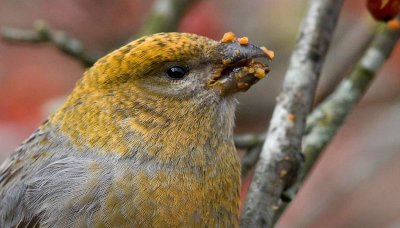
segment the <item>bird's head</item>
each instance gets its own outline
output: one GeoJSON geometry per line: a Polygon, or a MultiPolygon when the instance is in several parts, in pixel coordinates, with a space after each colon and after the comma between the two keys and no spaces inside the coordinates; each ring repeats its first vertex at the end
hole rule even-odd
{"type": "Polygon", "coordinates": [[[215,41],[208,38],[192,34],[182,33],[160,33],[141,38],[132,42],[100,59],[95,65],[86,72],[61,110],[52,118],[53,122],[58,123],[68,131],[70,136],[80,138],[86,134],[91,143],[104,145],[112,142],[112,137],[116,137],[116,143],[126,138],[126,134],[122,134],[120,130],[133,129],[144,141],[154,139],[154,144],[163,139],[168,140],[179,136],[186,137],[188,141],[194,138],[202,138],[198,134],[210,134],[212,130],[206,128],[225,129],[222,134],[232,131],[234,115],[234,101],[232,94],[240,91],[244,91],[268,73],[268,66],[253,60],[257,58],[268,58],[267,53],[262,49],[250,43],[227,38],[220,41],[215,41]],[[102,136],[106,142],[100,142],[102,136]],[[185,129],[188,125],[192,129],[185,129]]]}
{"type": "Polygon", "coordinates": [[[201,36],[184,33],[160,33],[141,38],[119,49],[99,60],[89,72],[85,78],[91,85],[101,90],[114,89],[133,89],[140,90],[144,94],[165,97],[172,99],[182,100],[194,98],[198,100],[202,98],[210,99],[220,97],[225,97],[240,91],[244,91],[268,73],[268,67],[258,62],[254,62],[253,58],[269,57],[262,49],[250,43],[241,44],[237,41],[232,40],[220,42],[201,36]]]}

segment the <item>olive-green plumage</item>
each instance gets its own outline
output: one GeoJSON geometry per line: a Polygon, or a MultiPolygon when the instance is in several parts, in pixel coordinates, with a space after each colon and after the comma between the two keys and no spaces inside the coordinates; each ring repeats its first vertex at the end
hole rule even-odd
{"type": "MultiPolygon", "coordinates": [[[[231,94],[239,90],[232,83],[237,72],[245,66],[251,66],[250,59],[266,55],[253,44],[240,45],[236,42],[222,43],[192,34],[178,33],[162,33],[141,38],[113,52],[99,60],[93,67],[87,70],[63,106],[48,119],[0,168],[0,227],[238,227],[240,167],[233,141],[233,133],[235,101],[231,94]],[[182,74],[171,77],[170,70],[178,69],[182,74]]],[[[249,73],[244,78],[252,78],[251,83],[255,82],[254,75],[249,73]]]]}

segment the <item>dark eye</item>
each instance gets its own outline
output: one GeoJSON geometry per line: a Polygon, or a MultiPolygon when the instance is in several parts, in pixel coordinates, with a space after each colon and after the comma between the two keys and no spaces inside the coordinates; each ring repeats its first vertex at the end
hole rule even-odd
{"type": "Polygon", "coordinates": [[[181,79],[185,76],[187,71],[186,70],[186,69],[180,66],[172,66],[174,67],[170,67],[166,72],[169,77],[173,79],[181,79]]]}

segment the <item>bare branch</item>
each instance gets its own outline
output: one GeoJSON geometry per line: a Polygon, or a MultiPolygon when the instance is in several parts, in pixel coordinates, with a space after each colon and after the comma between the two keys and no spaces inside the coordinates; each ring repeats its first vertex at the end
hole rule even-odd
{"type": "Polygon", "coordinates": [[[364,16],[359,18],[357,22],[352,25],[350,30],[343,34],[338,43],[334,46],[332,46],[327,59],[327,64],[325,65],[322,73],[325,83],[321,82],[318,89],[315,103],[319,103],[332,93],[341,80],[347,75],[356,64],[372,40],[374,36],[376,28],[375,23],[367,19],[365,14],[364,16]],[[334,58],[330,58],[331,55],[334,58]]]}
{"type": "Polygon", "coordinates": [[[98,57],[87,53],[84,49],[80,41],[75,38],[69,36],[65,34],[65,32],[53,30],[43,21],[39,20],[34,23],[34,30],[27,30],[12,28],[2,28],[1,33],[2,38],[8,41],[15,42],[40,43],[51,43],[53,44],[64,53],[80,61],[81,64],[86,67],[90,67],[96,61],[98,57]]]}
{"type": "Polygon", "coordinates": [[[261,152],[261,147],[265,139],[265,133],[261,133],[263,134],[246,134],[236,135],[234,136],[234,140],[236,148],[240,149],[244,149],[247,151],[246,152],[241,160],[241,169],[242,177],[246,176],[249,170],[251,170],[256,164],[258,160],[259,156],[261,152]]]}
{"type": "MultiPolygon", "coordinates": [[[[15,42],[38,43],[51,43],[53,44],[64,53],[80,61],[83,66],[88,67],[92,66],[100,56],[93,55],[86,52],[81,42],[77,39],[67,35],[65,32],[51,29],[44,21],[39,20],[34,23],[34,30],[27,30],[12,28],[2,28],[1,33],[2,38],[8,41],[15,42]]],[[[157,0],[154,5],[153,9],[148,20],[139,33],[139,36],[160,32],[175,31],[180,20],[188,8],[194,3],[199,0],[157,0]]]]}
{"type": "Polygon", "coordinates": [[[265,138],[265,133],[261,133],[263,134],[243,134],[235,135],[234,138],[235,146],[239,149],[248,149],[258,145],[260,145],[264,142],[265,138]]]}
{"type": "Polygon", "coordinates": [[[282,92],[278,98],[277,104],[271,121],[266,140],[263,147],[248,194],[241,223],[242,227],[272,227],[275,215],[281,205],[281,196],[284,190],[291,186],[296,180],[302,163],[301,143],[306,117],[311,107],[316,86],[323,62],[325,58],[343,1],[339,0],[311,0],[308,13],[303,24],[296,48],[292,56],[288,70],[286,74],[282,92]]]}
{"type": "Polygon", "coordinates": [[[139,37],[145,35],[161,32],[167,32],[176,31],[180,21],[187,9],[199,0],[157,0],[154,4],[153,9],[148,19],[145,24],[136,37],[139,37]]]}
{"type": "Polygon", "coordinates": [[[392,30],[386,27],[385,29],[377,34],[374,40],[348,78],[344,79],[330,96],[313,111],[307,119],[307,132],[303,140],[303,151],[306,157],[306,161],[302,177],[308,173],[324,148],[332,139],[336,133],[337,129],[342,125],[345,119],[355,105],[365,93],[370,84],[374,78],[377,72],[385,62],[390,55],[394,47],[400,36],[400,30],[392,30]]]}
{"type": "Polygon", "coordinates": [[[242,159],[241,160],[241,176],[244,177],[248,174],[248,170],[249,172],[256,164],[258,160],[259,156],[261,152],[261,144],[258,145],[248,149],[246,152],[246,153],[242,159]]]}
{"type": "MultiPolygon", "coordinates": [[[[384,28],[380,27],[380,30],[375,36],[373,41],[363,55],[361,59],[350,75],[339,84],[333,93],[312,112],[307,119],[306,133],[303,139],[303,154],[305,155],[306,161],[302,171],[298,182],[285,192],[285,196],[289,201],[293,200],[304,180],[312,168],[321,153],[326,146],[332,139],[343,122],[354,106],[361,98],[365,93],[370,84],[373,80],[377,72],[382,66],[391,53],[394,48],[396,43],[400,37],[400,30],[393,31],[388,28],[384,28]]],[[[350,178],[352,181],[352,185],[347,185],[345,189],[349,189],[361,181],[360,176],[364,177],[369,175],[363,175],[355,174],[356,178],[350,178]]],[[[369,167],[368,171],[372,172],[382,161],[373,161],[373,165],[362,164],[366,167],[369,167]]],[[[322,210],[320,207],[318,210],[322,210]]]]}

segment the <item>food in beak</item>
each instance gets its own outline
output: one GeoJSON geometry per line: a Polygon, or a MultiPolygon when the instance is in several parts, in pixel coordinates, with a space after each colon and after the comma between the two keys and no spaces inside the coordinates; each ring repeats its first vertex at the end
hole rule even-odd
{"type": "Polygon", "coordinates": [[[237,38],[233,33],[229,32],[224,35],[221,41],[221,52],[224,57],[222,61],[223,66],[208,83],[208,86],[218,89],[221,95],[227,95],[242,91],[246,91],[254,84],[267,75],[269,71],[269,67],[265,64],[254,60],[256,58],[266,58],[270,60],[274,57],[274,52],[264,47],[259,47],[249,42],[247,37],[237,38]]]}

